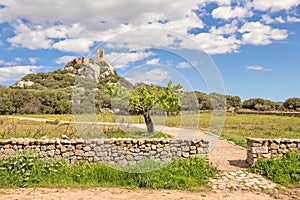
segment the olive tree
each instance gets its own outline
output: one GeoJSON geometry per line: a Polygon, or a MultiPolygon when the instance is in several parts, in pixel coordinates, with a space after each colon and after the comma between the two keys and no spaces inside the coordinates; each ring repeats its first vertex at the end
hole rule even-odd
{"type": "Polygon", "coordinates": [[[290,98],[286,100],[285,101],[283,104],[284,107],[288,109],[296,110],[300,110],[300,98],[294,97],[295,98],[290,98]]]}
{"type": "Polygon", "coordinates": [[[147,128],[148,133],[153,133],[154,131],[154,125],[151,116],[151,109],[156,106],[160,106],[166,110],[167,111],[172,109],[173,108],[179,107],[180,102],[179,99],[179,94],[182,88],[183,87],[179,84],[175,86],[172,85],[172,81],[169,81],[167,88],[159,88],[156,86],[151,85],[151,86],[142,85],[142,86],[135,90],[134,90],[129,99],[129,106],[133,107],[137,113],[143,115],[147,128]]]}

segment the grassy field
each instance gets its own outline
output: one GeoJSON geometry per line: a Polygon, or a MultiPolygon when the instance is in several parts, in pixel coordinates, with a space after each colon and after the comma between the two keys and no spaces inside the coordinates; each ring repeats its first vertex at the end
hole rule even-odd
{"type": "MultiPolygon", "coordinates": [[[[221,136],[241,146],[246,147],[246,137],[273,138],[300,138],[300,117],[291,117],[267,115],[250,115],[252,114],[235,115],[228,113],[227,114],[221,136]]],[[[60,122],[56,124],[51,124],[40,121],[32,121],[7,118],[10,116],[2,116],[0,119],[0,138],[19,137],[31,137],[38,138],[42,136],[53,137],[59,137],[63,134],[73,137],[78,137],[78,134],[73,123],[60,122]]],[[[195,114],[174,116],[167,117],[163,116],[153,116],[154,125],[164,125],[172,127],[198,127],[199,130],[208,131],[212,119],[222,121],[222,117],[215,116],[217,117],[212,118],[211,113],[203,113],[199,114],[195,114]]],[[[97,116],[97,120],[103,122],[134,123],[144,123],[143,116],[115,116],[111,114],[102,114],[97,116]]],[[[28,117],[41,118],[51,120],[55,120],[74,121],[73,116],[69,115],[23,115],[19,117],[28,117]]],[[[106,133],[111,133],[118,132],[119,128],[116,126],[107,125],[99,127],[106,133]]]]}
{"type": "MultiPolygon", "coordinates": [[[[20,137],[29,138],[34,138],[38,139],[44,136],[48,138],[59,138],[63,135],[66,135],[71,138],[78,138],[84,136],[78,134],[78,130],[93,127],[94,132],[97,134],[97,137],[110,138],[171,138],[171,136],[167,134],[160,132],[155,132],[152,134],[147,133],[146,131],[141,129],[130,127],[122,127],[115,125],[104,124],[102,125],[76,125],[71,120],[67,121],[71,115],[46,115],[42,116],[38,115],[36,116],[17,116],[24,118],[36,118],[39,120],[33,121],[33,120],[14,118],[9,118],[12,116],[4,116],[0,117],[0,139],[16,138],[20,137]],[[38,119],[43,119],[52,120],[52,122],[48,122],[38,119]],[[59,119],[65,121],[53,121],[59,119]]],[[[110,122],[114,122],[111,119],[110,122]]],[[[108,118],[109,116],[105,116],[108,118]]]]}

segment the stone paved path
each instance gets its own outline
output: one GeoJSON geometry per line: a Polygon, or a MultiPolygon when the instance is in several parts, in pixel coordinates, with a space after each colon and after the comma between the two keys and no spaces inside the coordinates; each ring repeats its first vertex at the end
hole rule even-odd
{"type": "MultiPolygon", "coordinates": [[[[273,183],[262,176],[248,172],[247,170],[250,166],[246,162],[246,149],[236,145],[224,139],[215,139],[213,146],[208,156],[209,161],[221,171],[220,175],[215,179],[211,179],[210,184],[214,192],[215,191],[226,191],[238,190],[247,191],[255,191],[259,192],[267,189],[270,190],[277,190],[276,188],[277,184],[273,183]]],[[[178,137],[180,130],[177,128],[171,128],[167,127],[162,129],[162,131],[171,135],[178,137]]],[[[195,135],[194,139],[201,138],[205,138],[214,141],[210,137],[202,132],[198,131],[195,135]]],[[[187,136],[191,136],[190,132],[187,136]]]]}
{"type": "Polygon", "coordinates": [[[211,184],[213,190],[243,190],[260,191],[268,189],[275,189],[277,185],[261,176],[256,174],[250,173],[246,170],[241,170],[237,171],[224,171],[219,175],[217,179],[211,179],[210,182],[210,186],[211,184]]]}
{"type": "Polygon", "coordinates": [[[246,149],[236,145],[229,141],[220,139],[216,143],[214,147],[208,156],[209,160],[220,170],[221,170],[221,174],[215,179],[210,179],[210,184],[213,190],[231,190],[240,190],[259,191],[263,191],[267,189],[276,191],[276,184],[260,175],[255,174],[251,173],[247,170],[250,166],[246,161],[246,156],[247,152],[246,149]]]}

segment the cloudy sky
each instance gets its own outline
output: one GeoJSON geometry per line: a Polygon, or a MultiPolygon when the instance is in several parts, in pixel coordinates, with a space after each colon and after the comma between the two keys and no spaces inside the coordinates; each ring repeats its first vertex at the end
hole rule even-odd
{"type": "Polygon", "coordinates": [[[32,0],[28,1],[0,0],[0,84],[10,85],[26,74],[52,70],[63,67],[66,62],[75,57],[92,56],[95,49],[100,47],[105,49],[107,59],[112,62],[119,74],[143,81],[140,71],[144,72],[145,81],[149,82],[153,79],[163,81],[172,78],[172,74],[185,78],[192,88],[201,91],[210,92],[208,76],[220,79],[223,83],[227,94],[240,96],[244,100],[255,97],[266,98],[275,101],[282,101],[290,97],[300,96],[300,0],[178,0],[112,0],[108,1],[100,0],[32,0]],[[176,48],[197,50],[199,55],[195,54],[185,57],[183,52],[169,51],[176,48]],[[136,66],[148,66],[143,70],[131,70],[136,66]],[[196,76],[193,68],[197,67],[199,63],[200,74],[196,76]],[[214,72],[215,74],[206,73],[205,70],[214,72]]]}

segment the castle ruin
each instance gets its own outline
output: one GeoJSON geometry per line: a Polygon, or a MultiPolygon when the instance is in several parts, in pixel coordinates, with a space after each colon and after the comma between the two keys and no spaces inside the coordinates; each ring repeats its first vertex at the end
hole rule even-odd
{"type": "Polygon", "coordinates": [[[104,61],[104,57],[103,59],[104,55],[104,49],[96,49],[96,63],[100,64],[100,63],[104,61]]]}

